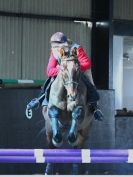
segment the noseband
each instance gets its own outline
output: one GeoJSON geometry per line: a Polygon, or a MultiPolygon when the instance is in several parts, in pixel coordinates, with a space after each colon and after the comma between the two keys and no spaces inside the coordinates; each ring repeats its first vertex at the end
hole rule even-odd
{"type": "Polygon", "coordinates": [[[64,82],[64,86],[71,85],[69,84],[74,84],[78,86],[80,84],[78,82],[72,81],[67,81],[69,82],[64,82]]]}

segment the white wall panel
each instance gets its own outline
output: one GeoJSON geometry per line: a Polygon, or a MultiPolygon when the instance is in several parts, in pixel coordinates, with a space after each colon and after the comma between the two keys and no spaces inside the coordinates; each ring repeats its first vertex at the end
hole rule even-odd
{"type": "Polygon", "coordinates": [[[21,76],[21,20],[17,18],[4,17],[0,17],[0,78],[7,78],[11,79],[20,78],[21,76]]]}
{"type": "Polygon", "coordinates": [[[91,11],[91,0],[22,0],[22,11],[26,13],[28,12],[29,13],[43,14],[52,15],[69,16],[80,17],[90,17],[91,11]]]}
{"type": "Polygon", "coordinates": [[[23,79],[44,79],[45,76],[46,78],[46,73],[44,76],[44,71],[46,71],[46,68],[48,61],[50,53],[50,46],[49,42],[50,36],[54,33],[58,31],[61,31],[65,33],[68,37],[77,42],[81,44],[89,55],[90,55],[90,42],[91,30],[87,25],[76,23],[71,22],[53,21],[45,20],[47,21],[41,20],[33,20],[25,19],[23,23],[23,39],[22,56],[23,66],[22,64],[23,72],[23,79]]]}
{"type": "Polygon", "coordinates": [[[114,36],[113,39],[113,89],[115,89],[115,109],[122,109],[123,107],[123,37],[119,36],[114,36]]]}
{"type": "MultiPolygon", "coordinates": [[[[19,79],[44,79],[44,71],[48,62],[50,51],[49,39],[52,34],[58,31],[64,32],[68,37],[84,46],[84,47],[87,52],[90,56],[90,42],[91,30],[86,24],[76,23],[68,21],[49,20],[25,18],[9,17],[5,17],[1,16],[0,19],[0,78],[19,79]]],[[[85,17],[89,18],[91,13],[91,0],[65,0],[67,1],[59,0],[0,0],[0,11],[13,12],[31,13],[36,14],[55,15],[73,17],[85,17]]]]}
{"type": "Polygon", "coordinates": [[[0,9],[1,11],[14,12],[31,13],[36,14],[55,15],[77,17],[90,17],[91,13],[91,0],[0,0],[0,9]]]}
{"type": "Polygon", "coordinates": [[[133,0],[114,0],[114,19],[124,19],[133,20],[133,0]]]}
{"type": "Polygon", "coordinates": [[[20,12],[21,6],[21,0],[0,0],[0,9],[1,11],[16,12],[20,12]]]}

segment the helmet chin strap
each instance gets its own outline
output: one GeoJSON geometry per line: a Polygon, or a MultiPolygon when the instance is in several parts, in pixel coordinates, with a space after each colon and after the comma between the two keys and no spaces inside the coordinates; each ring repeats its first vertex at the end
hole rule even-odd
{"type": "Polygon", "coordinates": [[[58,56],[60,55],[54,52],[53,54],[56,59],[57,59],[61,58],[58,56]]]}
{"type": "Polygon", "coordinates": [[[59,59],[61,57],[60,54],[60,50],[56,48],[57,49],[52,49],[53,54],[56,59],[59,59]]]}

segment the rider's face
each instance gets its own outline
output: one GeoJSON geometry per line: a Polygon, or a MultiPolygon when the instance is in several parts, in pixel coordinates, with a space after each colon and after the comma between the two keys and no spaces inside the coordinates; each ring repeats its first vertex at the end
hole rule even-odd
{"type": "Polygon", "coordinates": [[[52,48],[52,52],[55,58],[58,59],[61,57],[60,50],[62,48],[57,47],[59,48],[52,48]]]}
{"type": "Polygon", "coordinates": [[[68,52],[69,48],[70,47],[68,43],[66,42],[67,43],[53,44],[51,45],[51,49],[53,54],[56,59],[60,59],[62,57],[61,50],[63,48],[65,52],[68,52]]]}

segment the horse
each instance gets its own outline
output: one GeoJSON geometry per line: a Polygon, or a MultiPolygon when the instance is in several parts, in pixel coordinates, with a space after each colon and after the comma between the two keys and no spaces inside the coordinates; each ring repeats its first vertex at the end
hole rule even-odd
{"type": "MultiPolygon", "coordinates": [[[[51,86],[49,98],[49,103],[47,107],[43,107],[42,112],[43,115],[45,120],[45,125],[48,147],[51,148],[59,148],[63,145],[64,137],[65,133],[67,133],[67,140],[71,147],[80,149],[84,148],[85,143],[88,138],[91,125],[93,118],[91,111],[89,109],[87,97],[87,89],[85,84],[82,79],[82,74],[83,74],[80,69],[80,65],[77,56],[76,52],[72,52],[72,54],[66,55],[64,50],[62,48],[60,52],[61,54],[61,59],[60,70],[57,76],[51,86]]],[[[46,174],[50,173],[53,164],[47,164],[46,169],[46,174]]],[[[77,164],[76,172],[73,173],[78,174],[78,166],[77,164]]],[[[75,168],[75,164],[73,164],[73,168],[75,168]]]]}

